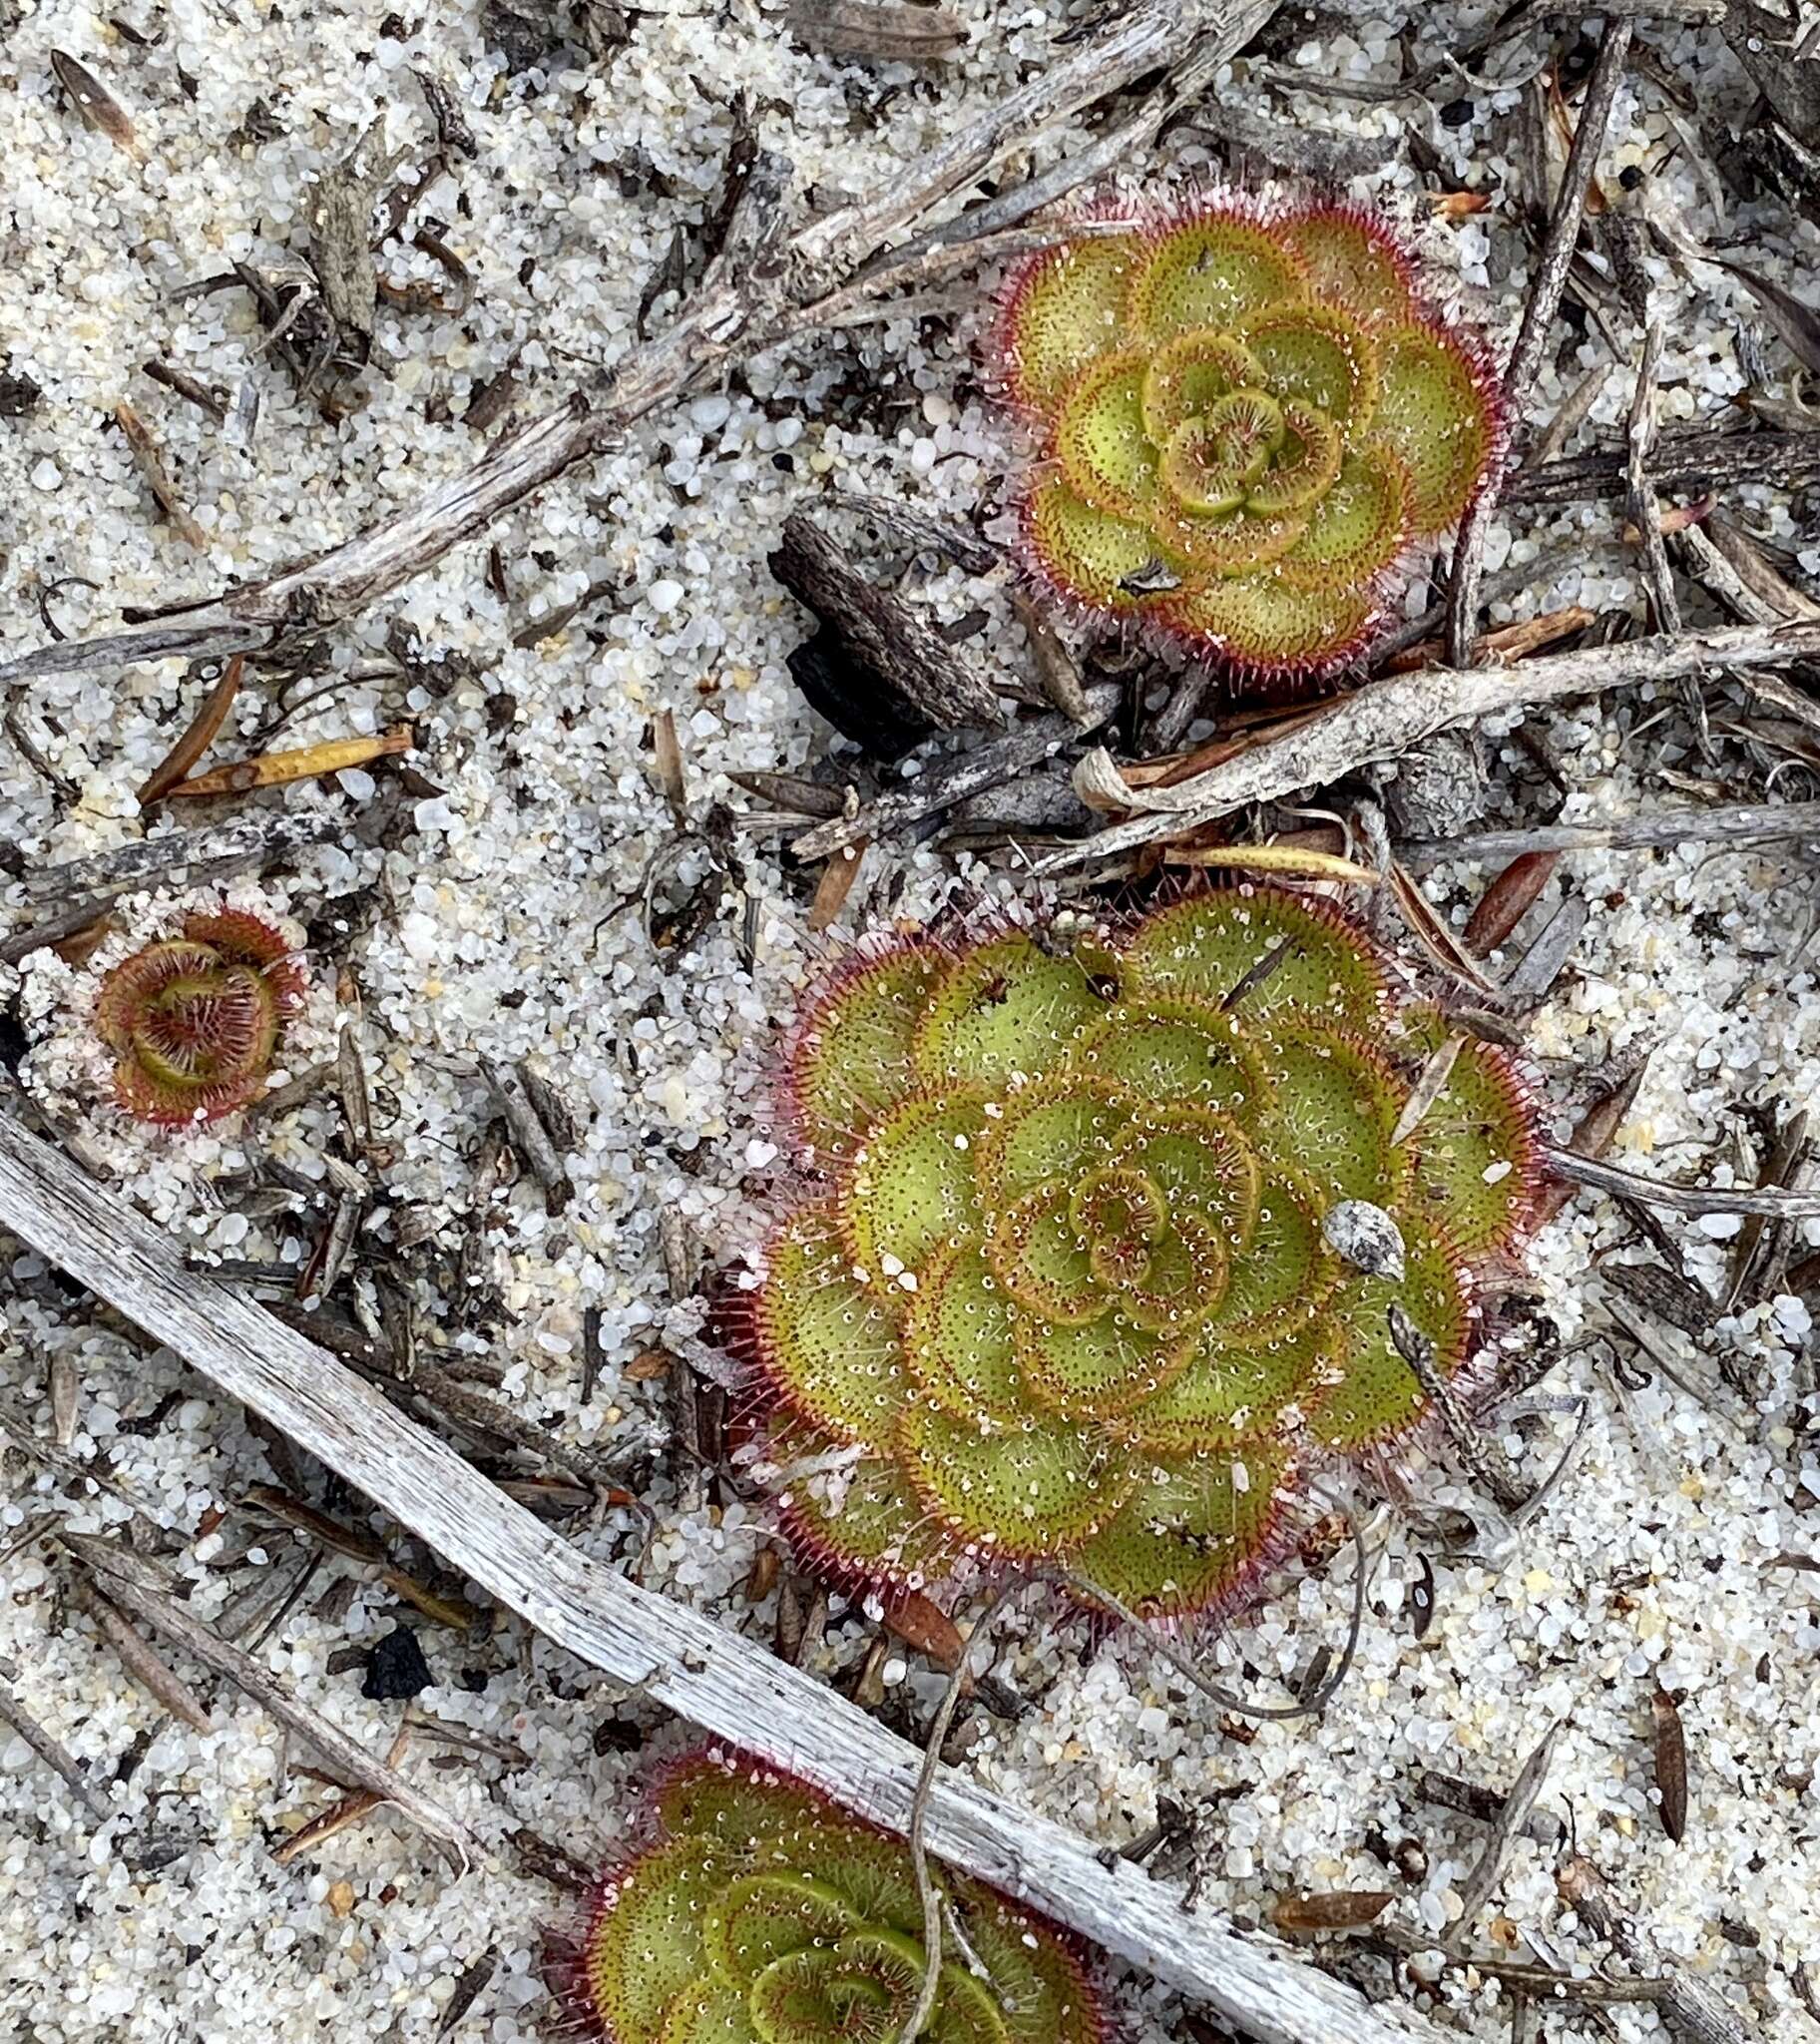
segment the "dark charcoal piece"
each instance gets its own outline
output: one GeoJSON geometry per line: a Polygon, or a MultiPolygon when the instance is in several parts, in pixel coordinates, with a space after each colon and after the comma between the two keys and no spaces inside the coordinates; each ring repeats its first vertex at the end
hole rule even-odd
{"type": "Polygon", "coordinates": [[[893,759],[933,731],[975,726],[1002,730],[1005,716],[984,673],[902,602],[861,575],[835,544],[799,511],[786,519],[779,546],[769,557],[770,572],[818,619],[821,629],[789,658],[791,672],[809,703],[847,736],[878,757],[893,759]]]}
{"type": "Polygon", "coordinates": [[[804,699],[834,728],[874,757],[887,760],[896,759],[932,733],[934,725],[916,714],[903,698],[881,686],[876,677],[863,671],[844,648],[839,634],[825,625],[787,656],[787,666],[804,699]]]}
{"type": "Polygon", "coordinates": [[[508,74],[514,76],[533,68],[551,68],[554,56],[565,47],[566,37],[545,12],[542,18],[522,13],[502,0],[489,0],[482,10],[482,34],[487,46],[498,50],[505,58],[508,74]]]}
{"type": "Polygon", "coordinates": [[[40,387],[28,375],[10,373],[9,358],[0,358],[0,419],[23,416],[34,408],[42,395],[40,387]]]}
{"type": "Polygon", "coordinates": [[[414,1633],[400,1624],[378,1640],[366,1658],[366,1672],[360,1694],[369,1701],[409,1701],[433,1685],[433,1678],[414,1633]]]}

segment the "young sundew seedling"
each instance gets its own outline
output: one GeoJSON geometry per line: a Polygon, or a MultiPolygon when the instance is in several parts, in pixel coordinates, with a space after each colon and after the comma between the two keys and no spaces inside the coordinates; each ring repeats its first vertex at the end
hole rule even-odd
{"type": "Polygon", "coordinates": [[[1481,342],[1422,292],[1412,252],[1383,220],[1349,205],[1268,206],[1210,197],[1165,213],[1138,209],[1130,232],[1095,232],[1038,253],[1011,277],[992,346],[993,368],[1042,441],[1023,499],[1023,548],[1035,578],[1082,613],[1140,626],[1264,694],[1282,694],[1332,675],[1359,656],[1375,632],[1401,556],[1459,520],[1484,481],[1503,441],[1497,389],[1481,342]]]}
{"type": "MultiPolygon", "coordinates": [[[[803,1784],[745,1763],[703,1753],[674,1767],[658,1787],[649,1846],[606,1880],[581,1937],[554,1954],[553,1978],[581,2035],[608,2044],[894,2044],[916,2005],[926,1969],[922,1905],[907,1845],[844,1814],[803,1784]]],[[[1097,1998],[1070,1944],[1057,1929],[977,1881],[937,1870],[965,1952],[978,1959],[984,1977],[957,1957],[943,1961],[933,2014],[922,2033],[928,2044],[1102,2044],[1104,2030],[1097,1998]]]]}
{"type": "Polygon", "coordinates": [[[262,1090],[284,1026],[302,1004],[303,982],[283,936],[266,922],[242,911],[226,909],[187,916],[181,935],[149,944],[112,970],[102,984],[95,1007],[94,1027],[115,1057],[115,1087],[120,1106],[143,1121],[173,1128],[217,1119],[249,1104],[262,1090]]]}
{"type": "Polygon", "coordinates": [[[1451,1034],[1436,1009],[1392,1000],[1365,935],[1326,904],[1275,890],[1234,889],[1186,895],[1114,931],[1064,943],[1056,927],[905,940],[856,956],[810,999],[790,1049],[786,1118],[811,1192],[775,1231],[750,1299],[752,1349],[776,1407],[765,1453],[782,1472],[785,1519],[800,1546],[846,1582],[901,1586],[949,1576],[964,1557],[1066,1575],[1155,1619],[1241,1605],[1296,1536],[1312,1475],[1339,1461],[1388,1473],[1431,1402],[1392,1335],[1395,1306],[1426,1341],[1439,1377],[1457,1377],[1477,1344],[1476,1277],[1523,1240],[1540,1158],[1526,1090],[1503,1054],[1468,1036],[1428,1109],[1405,1127],[1413,1088],[1451,1034]],[[1362,1256],[1358,1241],[1389,1240],[1389,1260],[1362,1256]]]}

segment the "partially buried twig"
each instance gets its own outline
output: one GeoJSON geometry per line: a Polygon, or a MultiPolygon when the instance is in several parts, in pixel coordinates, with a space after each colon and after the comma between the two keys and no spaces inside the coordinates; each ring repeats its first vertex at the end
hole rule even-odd
{"type": "Polygon", "coordinates": [[[1647,1178],[1564,1149],[1550,1148],[1545,1154],[1549,1172],[1592,1190],[1689,1215],[1719,1214],[1756,1215],[1787,1221],[1820,1218],[1820,1190],[1769,1188],[1726,1188],[1685,1186],[1647,1178]]]}
{"type": "Polygon", "coordinates": [[[108,1540],[66,1532],[61,1537],[74,1555],[107,1588],[109,1595],[187,1652],[231,1681],[293,1732],[316,1748],[331,1767],[390,1801],[442,1844],[459,1869],[479,1850],[469,1829],[338,1728],[300,1701],[289,1683],[193,1614],[171,1594],[172,1581],[161,1567],[108,1540]]]}
{"type": "MultiPolygon", "coordinates": [[[[1541,364],[1576,253],[1592,175],[1629,53],[1634,25],[1627,19],[1607,17],[1545,242],[1529,285],[1522,321],[1504,376],[1504,400],[1512,416],[1520,416],[1541,364]]],[[[1462,524],[1456,541],[1448,620],[1449,657],[1457,667],[1465,662],[1477,633],[1484,544],[1502,492],[1495,483],[1483,489],[1462,524]]]]}
{"type": "Polygon", "coordinates": [[[107,1823],[114,1814],[90,1786],[74,1759],[35,1719],[13,1693],[8,1682],[17,1672],[10,1663],[0,1663],[0,1721],[16,1733],[39,1760],[62,1780],[98,1826],[107,1823]]]}
{"type": "MultiPolygon", "coordinates": [[[[1081,738],[1083,730],[1067,717],[1053,713],[1023,722],[1003,737],[934,764],[910,783],[858,806],[851,815],[833,818],[806,831],[792,841],[791,850],[807,862],[845,849],[862,839],[876,839],[983,790],[1002,785],[1054,756],[1081,738]]],[[[1084,691],[1091,729],[1107,722],[1117,711],[1120,691],[1113,685],[1101,684],[1084,691]]]]}
{"type": "Polygon", "coordinates": [[[1754,669],[1820,657],[1820,624],[1728,628],[1648,637],[1623,644],[1546,656],[1506,669],[1431,669],[1379,679],[1297,721],[1280,738],[1266,735],[1215,766],[1166,788],[1131,789],[1128,806],[1145,812],[1048,856],[1035,867],[1041,874],[1121,853],[1157,839],[1186,834],[1250,802],[1271,800],[1300,788],[1324,785],[1367,764],[1393,760],[1433,733],[1527,704],[1679,678],[1715,667],[1754,669]]]}
{"type": "Polygon", "coordinates": [[[1667,1958],[1651,1935],[1624,1912],[1600,1873],[1585,1857],[1572,1857],[1556,1876],[1561,1897],[1596,1935],[1606,1938],[1621,1956],[1658,1974],[1661,1988],[1655,1998],[1667,2023],[1697,2044],[1748,2044],[1749,2033],[1728,2006],[1717,1988],[1667,1958]]]}
{"type": "Polygon", "coordinates": [[[1640,849],[1695,843],[1737,847],[1820,836],[1820,801],[1743,804],[1650,811],[1597,824],[1554,824],[1472,833],[1455,838],[1412,840],[1398,848],[1404,864],[1419,868],[1457,859],[1500,861],[1524,856],[1584,850],[1640,849]]]}

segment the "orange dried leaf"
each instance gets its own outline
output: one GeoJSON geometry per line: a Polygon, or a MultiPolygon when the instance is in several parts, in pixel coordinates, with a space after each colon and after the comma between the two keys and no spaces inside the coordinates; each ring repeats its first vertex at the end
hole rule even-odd
{"type": "Polygon", "coordinates": [[[408,752],[415,741],[410,726],[398,726],[380,735],[326,742],[291,751],[267,754],[251,760],[228,764],[180,783],[168,790],[170,797],[219,796],[325,775],[366,765],[371,761],[408,752]]]}
{"type": "Polygon", "coordinates": [[[1280,844],[1262,845],[1228,845],[1189,849],[1173,848],[1164,853],[1167,863],[1205,868],[1227,867],[1373,887],[1379,885],[1379,874],[1339,855],[1303,846],[1280,844]]]}
{"type": "Polygon", "coordinates": [[[959,1664],[965,1644],[957,1627],[930,1599],[919,1592],[905,1591],[889,1600],[884,1611],[885,1624],[896,1637],[923,1654],[938,1667],[951,1673],[959,1664]]]}
{"type": "Polygon", "coordinates": [[[1363,1928],[1376,1920],[1395,1898],[1389,1891],[1323,1891],[1299,1896],[1289,1895],[1278,1896],[1271,1911],[1277,1927],[1288,1934],[1307,1934],[1325,1931],[1363,1928]]]}
{"type": "Polygon", "coordinates": [[[219,732],[237,694],[244,665],[243,656],[234,655],[190,725],[166,757],[141,787],[137,796],[142,809],[150,807],[177,786],[203,757],[219,732]]]}

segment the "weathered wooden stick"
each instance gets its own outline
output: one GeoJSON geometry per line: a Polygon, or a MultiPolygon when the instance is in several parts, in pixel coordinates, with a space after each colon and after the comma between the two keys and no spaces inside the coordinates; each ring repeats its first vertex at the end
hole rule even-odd
{"type": "MultiPolygon", "coordinates": [[[[1721,629],[1649,637],[1622,644],[1538,658],[1509,668],[1429,669],[1381,679],[1335,701],[1319,716],[1298,721],[1284,736],[1262,740],[1226,762],[1167,788],[1130,789],[1130,806],[1143,812],[1050,856],[1034,868],[1040,874],[1122,853],[1159,838],[1183,835],[1243,805],[1330,782],[1368,763],[1390,761],[1439,730],[1476,721],[1506,709],[1646,682],[1670,682],[1718,668],[1752,670],[1820,657],[1820,625],[1810,623],[1721,629]]],[[[1098,751],[1081,764],[1099,777],[1118,767],[1098,751]]]]}
{"type": "Polygon", "coordinates": [[[1408,866],[1420,868],[1455,859],[1501,861],[1535,853],[1604,849],[1640,849],[1691,843],[1738,847],[1809,837],[1820,839],[1820,801],[1683,807],[1645,812],[1604,823],[1544,825],[1471,833],[1454,838],[1415,839],[1398,846],[1398,857],[1408,866]]]}
{"type": "MultiPolygon", "coordinates": [[[[0,1114],[0,1213],[7,1228],[336,1471],[556,1644],[728,1742],[801,1776],[882,1824],[907,1831],[921,1763],[919,1752],[835,1693],[702,1615],[644,1590],[571,1546],[330,1356],[235,1291],[184,1267],[159,1228],[6,1116],[0,1114]]],[[[937,1856],[1012,1893],[1216,2010],[1224,2021],[1265,2044],[1437,2044],[1437,2032],[1411,2012],[1367,2003],[1361,1995],[1257,1936],[1240,1937],[1218,1920],[1183,1910],[1178,1888],[1102,1864],[1085,1839],[948,1774],[938,1779],[927,1809],[927,1842],[937,1856]]]]}
{"type": "MultiPolygon", "coordinates": [[[[1710,487],[1723,493],[1745,481],[1793,489],[1820,479],[1820,431],[1769,429],[1715,431],[1706,427],[1663,431],[1652,456],[1652,475],[1659,492],[1683,492],[1710,487]]],[[[1626,452],[1613,447],[1552,460],[1513,476],[1504,494],[1511,504],[1564,504],[1622,493],[1626,486],[1626,452]]]]}

